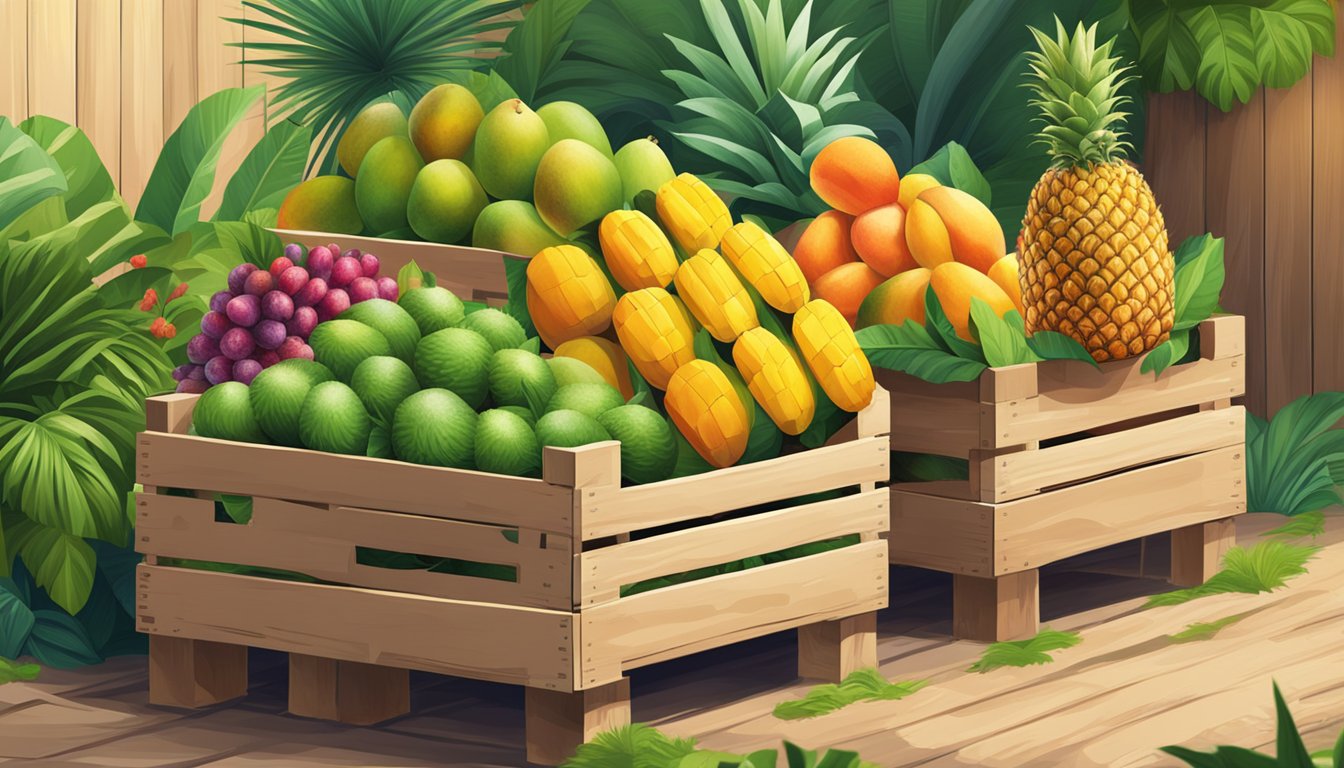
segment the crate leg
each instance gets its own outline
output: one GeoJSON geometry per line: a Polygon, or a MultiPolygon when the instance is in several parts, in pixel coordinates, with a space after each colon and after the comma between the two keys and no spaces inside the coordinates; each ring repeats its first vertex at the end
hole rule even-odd
{"type": "Polygon", "coordinates": [[[989,642],[1028,638],[1039,632],[1039,573],[1035,569],[992,578],[983,578],[954,574],[953,599],[953,635],[958,638],[989,642]]]}
{"type": "Polygon", "coordinates": [[[849,674],[862,668],[875,668],[877,664],[876,641],[876,611],[860,615],[803,626],[798,628],[798,675],[806,679],[816,679],[838,684],[849,674]]]}
{"type": "Polygon", "coordinates": [[[1230,518],[1173,530],[1171,534],[1171,583],[1184,587],[1200,585],[1219,570],[1223,556],[1235,542],[1235,520],[1230,518]]]}
{"type": "Polygon", "coordinates": [[[161,635],[150,635],[149,640],[149,700],[153,704],[187,708],[200,708],[244,696],[248,685],[247,648],[243,646],[161,635]]]}
{"type": "Polygon", "coordinates": [[[539,765],[555,766],[572,756],[578,746],[599,733],[631,723],[629,678],[622,678],[616,682],[595,688],[573,692],[564,692],[528,687],[525,693],[525,733],[528,762],[539,765]]]}
{"type": "Polygon", "coordinates": [[[289,712],[296,715],[356,725],[371,725],[409,712],[409,671],[404,669],[291,653],[289,660],[289,712]]]}

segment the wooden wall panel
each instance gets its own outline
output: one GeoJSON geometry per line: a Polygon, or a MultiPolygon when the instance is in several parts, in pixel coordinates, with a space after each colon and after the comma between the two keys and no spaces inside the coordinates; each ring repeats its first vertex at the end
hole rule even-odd
{"type": "Polygon", "coordinates": [[[122,130],[121,121],[122,102],[121,65],[121,0],[77,0],[77,108],[78,124],[89,137],[113,180],[120,179],[122,130]]]}
{"type": "Polygon", "coordinates": [[[1206,180],[1206,226],[1209,231],[1225,238],[1225,258],[1227,277],[1223,293],[1223,305],[1228,311],[1246,315],[1246,357],[1247,407],[1257,414],[1265,414],[1265,304],[1264,281],[1265,253],[1265,97],[1258,93],[1249,103],[1226,113],[1212,107],[1207,109],[1206,180]]]}
{"type": "Polygon", "coordinates": [[[120,192],[132,207],[137,204],[164,143],[163,56],[163,0],[122,0],[122,138],[120,192]]]}
{"type": "MultiPolygon", "coordinates": [[[[222,89],[245,86],[243,50],[230,44],[243,42],[244,28],[226,19],[244,17],[244,8],[240,0],[196,0],[198,35],[198,98],[202,99],[222,89]]],[[[201,216],[207,218],[214,215],[222,199],[223,191],[228,179],[241,162],[244,154],[242,133],[246,132],[239,126],[226,142],[222,149],[214,187],[202,205],[201,216]]]]}
{"type": "Polygon", "coordinates": [[[27,0],[0,0],[0,71],[8,74],[0,83],[0,116],[8,117],[15,125],[28,115],[28,15],[27,0]]]}
{"type": "Polygon", "coordinates": [[[1314,388],[1318,391],[1344,391],[1344,17],[1337,26],[1336,53],[1331,59],[1316,58],[1313,71],[1314,110],[1312,124],[1314,155],[1312,190],[1312,208],[1309,221],[1302,213],[1303,224],[1311,223],[1313,249],[1313,272],[1311,284],[1302,293],[1314,292],[1313,334],[1314,388]]]}
{"type": "Polygon", "coordinates": [[[1313,98],[1311,74],[1291,89],[1269,89],[1265,91],[1265,110],[1264,297],[1265,389],[1266,411],[1260,415],[1271,414],[1296,398],[1311,392],[1313,379],[1312,278],[1312,228],[1305,225],[1310,215],[1313,171],[1312,128],[1313,98]]]}
{"type": "Polygon", "coordinates": [[[198,92],[198,34],[197,5],[195,0],[169,0],[165,3],[163,28],[164,36],[163,56],[164,122],[163,129],[165,137],[174,132],[188,112],[200,99],[198,92]]]}
{"type": "Polygon", "coordinates": [[[47,115],[72,124],[77,121],[76,78],[76,0],[31,0],[28,9],[28,35],[31,46],[27,73],[28,107],[31,113],[47,115]]]}
{"type": "Polygon", "coordinates": [[[1207,229],[1205,219],[1205,102],[1191,91],[1154,95],[1149,98],[1144,172],[1164,215],[1173,248],[1188,237],[1204,233],[1207,229]]]}

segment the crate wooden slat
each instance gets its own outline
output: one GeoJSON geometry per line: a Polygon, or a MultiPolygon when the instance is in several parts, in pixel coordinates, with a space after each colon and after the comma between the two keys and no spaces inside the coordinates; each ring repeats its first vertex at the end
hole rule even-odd
{"type": "Polygon", "coordinates": [[[1172,531],[1174,583],[1200,583],[1215,572],[1231,538],[1231,518],[1245,511],[1245,409],[1231,401],[1245,392],[1244,318],[1218,315],[1200,325],[1200,358],[1157,375],[1142,372],[1142,358],[1093,366],[1077,361],[1052,361],[985,370],[977,381],[933,385],[892,371],[879,372],[879,381],[893,393],[891,450],[956,457],[968,461],[968,479],[891,485],[890,558],[895,563],[954,573],[954,633],[977,640],[1002,640],[1034,634],[1039,624],[1037,569],[1052,562],[1116,543],[1172,531]]]}
{"type": "Polygon", "coordinates": [[[621,487],[618,442],[545,452],[541,481],[188,436],[194,395],[151,399],[138,448],[137,549],[147,555],[138,575],[138,624],[164,656],[154,701],[197,707],[240,692],[232,648],[252,646],[290,652],[292,712],[364,724],[406,712],[404,670],[413,669],[527,686],[529,759],[548,763],[561,759],[597,724],[629,721],[628,670],[788,628],[800,630],[799,670],[835,678],[876,662],[873,612],[886,605],[888,494],[876,486],[889,475],[887,392],[879,390],[873,402],[831,445],[758,463],[644,486],[621,487]],[[781,562],[621,596],[623,586],[844,536],[853,543],[781,562]],[[512,567],[515,580],[380,566],[360,556],[368,549],[512,567]],[[252,517],[242,525],[216,515],[214,494],[252,496],[252,517]],[[204,570],[192,560],[285,571],[305,579],[204,570]],[[215,658],[233,673],[227,685],[207,674],[215,658]],[[804,495],[844,490],[835,498],[778,504],[804,495]]]}

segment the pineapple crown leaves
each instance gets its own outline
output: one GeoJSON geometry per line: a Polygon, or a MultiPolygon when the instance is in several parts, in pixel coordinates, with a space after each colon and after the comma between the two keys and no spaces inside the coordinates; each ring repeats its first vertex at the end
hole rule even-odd
{"type": "Polygon", "coordinates": [[[1090,166],[1119,161],[1131,146],[1122,125],[1129,114],[1121,109],[1130,99],[1119,93],[1119,89],[1134,78],[1128,74],[1132,66],[1118,66],[1120,59],[1111,55],[1114,39],[1097,46],[1096,36],[1097,24],[1085,28],[1081,21],[1071,37],[1060,19],[1056,17],[1056,35],[1053,39],[1039,29],[1029,28],[1040,50],[1027,52],[1032,81],[1026,84],[1037,94],[1030,104],[1040,109],[1043,126],[1038,143],[1045,144],[1054,159],[1053,167],[1090,166]]]}

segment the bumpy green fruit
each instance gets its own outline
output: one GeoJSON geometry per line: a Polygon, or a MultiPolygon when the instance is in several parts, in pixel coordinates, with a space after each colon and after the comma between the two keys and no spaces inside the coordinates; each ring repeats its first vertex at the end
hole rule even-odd
{"type": "Polygon", "coordinates": [[[482,121],[477,131],[472,151],[473,168],[481,184],[490,195],[498,199],[526,200],[531,198],[534,180],[540,160],[550,145],[549,133],[543,120],[519,99],[510,99],[495,107],[482,121]]]}
{"type": "Polygon", "coordinates": [[[404,136],[391,136],[381,140],[368,150],[355,183],[355,196],[359,211],[368,230],[376,236],[407,228],[407,206],[413,185],[423,163],[411,140],[404,136]]]}
{"type": "Polygon", "coordinates": [[[623,206],[621,178],[613,162],[596,149],[578,140],[566,139],[555,144],[544,155],[538,167],[534,187],[536,209],[544,222],[559,235],[567,237],[584,226],[623,206]]]}
{"type": "Polygon", "coordinates": [[[360,111],[347,127],[337,145],[337,157],[342,167],[350,177],[355,178],[369,149],[381,139],[391,136],[408,136],[408,121],[398,106],[390,102],[380,102],[369,105],[360,111]]]}
{"type": "Polygon", "coordinates": [[[407,218],[412,229],[422,238],[430,242],[459,243],[472,229],[478,216],[488,203],[485,192],[470,169],[459,160],[445,159],[427,164],[417,176],[408,199],[407,218]]]}

